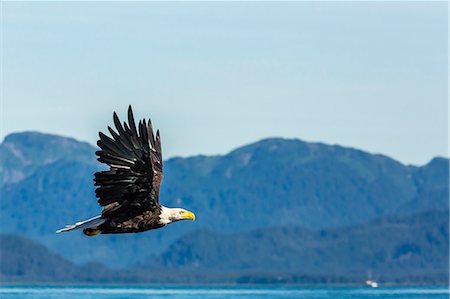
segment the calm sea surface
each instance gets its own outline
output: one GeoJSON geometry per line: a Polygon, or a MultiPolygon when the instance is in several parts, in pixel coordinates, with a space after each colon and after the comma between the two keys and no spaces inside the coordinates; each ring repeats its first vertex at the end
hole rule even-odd
{"type": "Polygon", "coordinates": [[[139,299],[146,298],[151,299],[155,298],[176,299],[217,299],[221,298],[240,299],[276,299],[321,298],[346,299],[351,298],[391,298],[420,299],[425,298],[430,299],[449,298],[449,290],[445,287],[382,287],[374,289],[361,287],[267,287],[176,287],[172,286],[164,287],[148,287],[110,286],[104,287],[94,286],[0,286],[0,299],[23,299],[27,298],[40,299],[64,299],[75,298],[86,299],[90,298],[103,299],[123,299],[134,298],[139,299]]]}

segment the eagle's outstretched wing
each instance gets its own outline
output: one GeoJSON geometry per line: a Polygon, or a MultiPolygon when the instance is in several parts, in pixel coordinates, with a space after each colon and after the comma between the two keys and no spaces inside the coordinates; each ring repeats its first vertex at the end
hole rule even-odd
{"type": "Polygon", "coordinates": [[[100,205],[104,207],[101,217],[121,221],[125,221],[143,213],[148,210],[155,211],[160,209],[159,200],[159,190],[163,175],[163,167],[160,137],[158,129],[155,139],[150,119],[147,124],[145,119],[139,122],[137,130],[135,124],[131,106],[128,110],[128,125],[125,121],[122,126],[116,113],[113,114],[114,122],[117,132],[110,127],[108,129],[112,137],[111,138],[100,132],[97,144],[102,149],[96,152],[99,161],[108,165],[110,170],[95,173],[95,186],[99,186],[95,191],[100,205]]]}

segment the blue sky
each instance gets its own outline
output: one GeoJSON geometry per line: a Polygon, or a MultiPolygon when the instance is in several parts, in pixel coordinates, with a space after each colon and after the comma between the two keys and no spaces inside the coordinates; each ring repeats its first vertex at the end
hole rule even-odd
{"type": "Polygon", "coordinates": [[[124,116],[128,104],[133,104],[137,117],[152,117],[154,125],[161,129],[165,157],[225,153],[237,147],[263,138],[277,136],[344,145],[391,156],[405,163],[424,164],[437,155],[446,156],[448,151],[447,58],[447,2],[216,2],[130,2],[3,2],[3,102],[1,139],[11,132],[33,130],[64,135],[95,143],[98,132],[112,122],[112,110],[124,116]]]}

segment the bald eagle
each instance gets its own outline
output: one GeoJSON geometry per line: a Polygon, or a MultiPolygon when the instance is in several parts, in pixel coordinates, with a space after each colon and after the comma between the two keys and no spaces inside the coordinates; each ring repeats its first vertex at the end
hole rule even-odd
{"type": "Polygon", "coordinates": [[[125,121],[122,125],[115,111],[113,115],[114,124],[117,131],[108,126],[111,138],[99,131],[99,139],[97,143],[101,150],[97,151],[98,161],[109,166],[109,170],[96,172],[94,180],[97,187],[95,191],[98,202],[103,208],[101,215],[65,227],[56,232],[60,233],[83,228],[83,233],[88,236],[93,236],[100,234],[136,233],[163,227],[173,222],[186,219],[195,220],[195,215],[191,212],[181,208],[170,208],[160,205],[159,200],[160,187],[163,176],[163,164],[159,129],[154,137],[151,120],[141,120],[136,128],[131,106],[128,107],[128,125],[125,121]]]}

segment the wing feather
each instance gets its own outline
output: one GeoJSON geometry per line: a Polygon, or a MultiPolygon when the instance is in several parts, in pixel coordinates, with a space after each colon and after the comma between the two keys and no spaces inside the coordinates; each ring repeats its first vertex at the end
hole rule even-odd
{"type": "Polygon", "coordinates": [[[99,161],[108,165],[109,170],[96,172],[94,180],[99,204],[104,208],[101,216],[118,219],[122,221],[129,219],[149,210],[154,211],[159,208],[159,191],[163,175],[160,137],[158,131],[155,139],[150,119],[147,123],[145,119],[139,121],[137,128],[134,118],[131,105],[128,110],[128,123],[121,124],[119,117],[114,111],[113,120],[116,131],[108,126],[110,137],[100,132],[97,144],[102,149],[96,152],[99,161]]]}
{"type": "Polygon", "coordinates": [[[99,132],[99,135],[100,139],[97,143],[97,144],[101,149],[106,151],[109,152],[113,152],[118,155],[125,155],[126,153],[127,152],[123,151],[121,147],[117,145],[115,141],[111,138],[107,136],[101,132],[99,132]]]}

